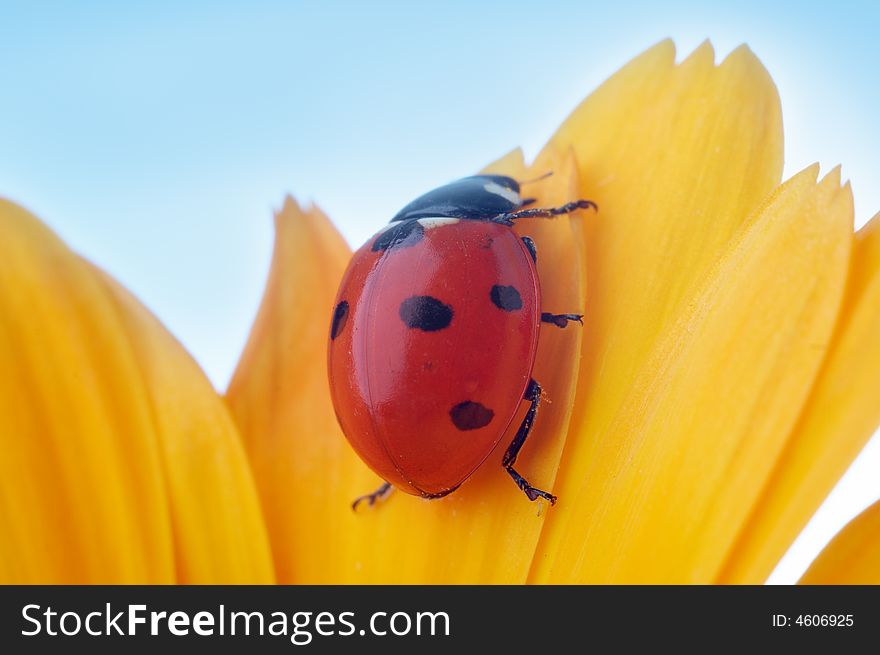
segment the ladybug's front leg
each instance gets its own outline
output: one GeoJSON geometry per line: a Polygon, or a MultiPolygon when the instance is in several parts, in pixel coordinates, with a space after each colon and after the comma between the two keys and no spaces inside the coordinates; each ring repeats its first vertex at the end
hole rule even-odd
{"type": "Polygon", "coordinates": [[[539,208],[523,209],[498,215],[491,219],[494,222],[505,225],[512,226],[515,220],[525,218],[551,218],[570,213],[580,209],[591,209],[598,211],[596,203],[590,200],[582,200],[570,202],[558,207],[548,208],[539,208]]]}
{"type": "Polygon", "coordinates": [[[359,497],[354,500],[352,504],[352,510],[356,511],[359,504],[362,502],[366,501],[371,508],[377,502],[382,500],[394,490],[391,484],[386,482],[373,492],[359,497]]]}
{"type": "Polygon", "coordinates": [[[514,438],[503,457],[502,464],[517,485],[527,496],[532,502],[540,497],[546,499],[551,505],[556,502],[557,497],[547,492],[531,486],[526,479],[513,468],[514,463],[532,428],[540,400],[541,392],[541,387],[533,378],[529,383],[524,398],[531,403],[529,408],[514,438]]]}

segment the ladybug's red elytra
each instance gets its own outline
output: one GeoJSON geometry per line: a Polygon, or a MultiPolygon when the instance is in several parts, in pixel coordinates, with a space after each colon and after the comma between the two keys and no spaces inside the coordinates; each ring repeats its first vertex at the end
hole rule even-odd
{"type": "Polygon", "coordinates": [[[582,322],[582,314],[542,313],[536,246],[528,237],[519,238],[511,228],[517,219],[554,216],[597,206],[589,200],[579,200],[554,209],[526,208],[534,199],[521,199],[519,182],[507,176],[477,174],[437,188],[405,206],[385,227],[354,254],[338,291],[330,329],[329,378],[335,412],[348,441],[367,465],[387,482],[375,492],[356,499],[352,507],[365,500],[372,504],[394,488],[427,498],[439,498],[455,491],[486,459],[505,435],[522,401],[531,404],[503,458],[503,467],[532,502],[541,497],[553,504],[557,497],[533,486],[514,469],[515,460],[533,425],[542,390],[532,376],[541,323],[564,328],[571,321],[582,322]]]}

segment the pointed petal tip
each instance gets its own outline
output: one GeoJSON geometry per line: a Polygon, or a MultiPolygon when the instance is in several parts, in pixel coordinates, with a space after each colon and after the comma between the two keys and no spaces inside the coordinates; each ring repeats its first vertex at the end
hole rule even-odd
{"type": "Polygon", "coordinates": [[[829,194],[829,207],[835,207],[837,215],[841,216],[841,220],[846,219],[852,224],[854,217],[853,197],[851,184],[848,180],[841,184],[841,166],[837,165],[828,172],[818,183],[818,188],[829,194]]]}
{"type": "Polygon", "coordinates": [[[710,40],[706,39],[697,46],[690,54],[685,57],[679,65],[679,67],[694,66],[701,66],[714,67],[715,63],[715,50],[710,40]]]}
{"type": "Polygon", "coordinates": [[[302,208],[295,198],[291,193],[286,193],[283,199],[281,209],[275,212],[276,216],[290,212],[301,212],[302,208]]]}
{"type": "Polygon", "coordinates": [[[880,233],[880,212],[876,212],[858,231],[857,234],[862,238],[867,238],[869,234],[880,233]]]}
{"type": "Polygon", "coordinates": [[[812,183],[817,184],[819,173],[821,168],[819,162],[814,162],[794,175],[791,179],[801,179],[799,178],[809,179],[812,183]]]}
{"type": "Polygon", "coordinates": [[[820,185],[826,185],[841,188],[841,165],[839,164],[832,169],[821,179],[820,185]]]}
{"type": "Polygon", "coordinates": [[[676,46],[674,40],[670,37],[661,40],[646,50],[645,53],[650,52],[654,52],[658,54],[666,54],[674,61],[676,54],[676,46]]]}
{"type": "Polygon", "coordinates": [[[308,216],[322,220],[332,223],[332,221],[327,213],[314,201],[310,201],[309,205],[305,212],[308,216]]]}
{"type": "Polygon", "coordinates": [[[760,61],[754,52],[748,44],[742,43],[735,48],[724,58],[724,62],[731,61],[736,61],[751,60],[760,63],[760,61]]]}
{"type": "Polygon", "coordinates": [[[517,146],[482,169],[480,173],[491,173],[505,175],[515,178],[522,175],[526,168],[526,165],[523,151],[521,147],[517,146]]]}
{"type": "Polygon", "coordinates": [[[281,208],[273,212],[274,223],[276,230],[281,226],[283,222],[298,222],[306,219],[310,212],[310,208],[302,205],[297,200],[293,195],[289,193],[285,195],[281,208]]]}
{"type": "Polygon", "coordinates": [[[775,82],[761,60],[747,44],[743,43],[738,46],[734,49],[724,58],[719,66],[722,69],[739,68],[746,69],[750,75],[758,79],[762,79],[767,83],[775,87],[775,82]]]}
{"type": "Polygon", "coordinates": [[[852,224],[853,204],[851,186],[848,182],[841,186],[841,166],[836,166],[820,178],[820,164],[816,162],[803,169],[784,182],[783,187],[788,186],[800,187],[803,193],[813,194],[813,197],[825,207],[825,215],[841,221],[847,220],[852,224]]]}
{"type": "Polygon", "coordinates": [[[676,61],[677,51],[676,46],[672,38],[665,38],[640,53],[625,65],[629,66],[640,60],[645,60],[656,59],[661,62],[665,63],[666,67],[671,68],[676,65],[676,61]]]}

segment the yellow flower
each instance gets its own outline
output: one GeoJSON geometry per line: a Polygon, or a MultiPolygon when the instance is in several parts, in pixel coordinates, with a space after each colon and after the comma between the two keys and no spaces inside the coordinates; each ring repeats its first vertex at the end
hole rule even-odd
{"type": "MultiPolygon", "coordinates": [[[[276,217],[276,250],[262,306],[226,396],[229,412],[192,360],[150,314],[107,276],[73,254],[31,216],[8,202],[0,206],[0,514],[8,535],[0,544],[0,581],[505,583],[660,582],[762,582],[879,423],[880,419],[880,244],[880,216],[853,236],[851,192],[836,169],[819,181],[815,165],[782,183],[782,125],[777,90],[756,57],[743,46],[717,67],[706,43],[678,65],[671,42],[662,42],[625,66],[580,105],[529,167],[517,150],[486,169],[525,179],[553,169],[554,175],[529,188],[544,206],[588,196],[599,204],[600,214],[531,222],[522,228],[540,244],[539,271],[547,307],[584,307],[585,330],[543,331],[535,374],[550,398],[520,459],[525,476],[561,498],[553,509],[528,503],[504,474],[497,451],[458,492],[435,502],[398,494],[373,511],[352,513],[350,501],[379,483],[346,443],[334,418],[326,380],[326,339],[333,298],[350,250],[318,208],[302,209],[290,198],[276,217]]],[[[847,569],[850,554],[879,540],[875,510],[843,532],[805,577],[805,581],[872,581],[880,565],[867,554],[847,569]]]]}

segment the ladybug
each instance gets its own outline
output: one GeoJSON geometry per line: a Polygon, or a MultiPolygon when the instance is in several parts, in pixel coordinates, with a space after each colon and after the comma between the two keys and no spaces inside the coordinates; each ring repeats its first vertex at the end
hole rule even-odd
{"type": "Polygon", "coordinates": [[[521,198],[519,182],[507,176],[476,174],[440,187],[408,203],[386,226],[355,253],[341,281],[330,326],[329,377],[334,410],[347,440],[368,466],[386,481],[378,490],[354,500],[353,507],[366,500],[371,505],[395,488],[426,498],[439,498],[454,492],[490,455],[511,425],[521,401],[530,405],[502,460],[503,467],[531,501],[543,498],[553,505],[557,497],[533,486],[513,466],[532,428],[541,398],[541,386],[531,377],[542,322],[564,329],[572,320],[582,324],[582,314],[542,312],[536,248],[532,239],[517,236],[512,228],[518,219],[555,216],[597,206],[586,199],[549,209],[525,208],[536,200],[521,198]]]}

